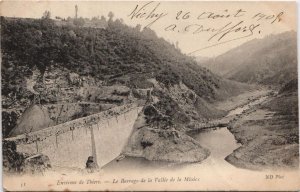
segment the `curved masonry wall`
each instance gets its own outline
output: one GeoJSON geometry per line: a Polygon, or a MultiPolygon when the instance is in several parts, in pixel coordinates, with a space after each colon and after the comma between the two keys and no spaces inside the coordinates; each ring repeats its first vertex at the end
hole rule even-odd
{"type": "Polygon", "coordinates": [[[66,123],[51,127],[38,131],[6,139],[6,140],[15,141],[17,145],[17,151],[32,154],[41,153],[47,155],[50,159],[52,165],[63,167],[69,167],[84,168],[88,157],[93,155],[97,157],[97,162],[100,167],[106,164],[118,156],[127,142],[132,130],[135,121],[141,108],[136,104],[128,104],[126,105],[120,106],[95,114],[82,118],[67,122],[66,123]],[[94,152],[93,150],[92,133],[94,136],[94,152]]]}

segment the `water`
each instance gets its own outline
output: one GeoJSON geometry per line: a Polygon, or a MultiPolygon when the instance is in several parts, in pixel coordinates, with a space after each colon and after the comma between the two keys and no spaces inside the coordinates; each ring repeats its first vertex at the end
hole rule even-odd
{"type": "MultiPolygon", "coordinates": [[[[167,190],[206,190],[208,189],[217,191],[226,189],[235,191],[241,189],[242,185],[244,190],[254,190],[253,186],[258,186],[264,179],[266,174],[278,174],[278,172],[273,173],[269,171],[265,172],[254,171],[237,168],[225,161],[225,158],[234,150],[240,146],[235,140],[233,135],[225,127],[215,129],[203,130],[200,132],[193,134],[192,137],[200,143],[202,147],[209,149],[211,153],[209,157],[200,163],[189,163],[178,165],[171,164],[166,162],[150,161],[141,158],[127,157],[119,161],[114,160],[103,167],[100,172],[96,172],[92,174],[84,175],[84,180],[88,177],[95,179],[96,178],[100,178],[105,182],[117,179],[122,185],[111,184],[110,187],[122,186],[121,190],[150,190],[161,190],[163,186],[167,190]],[[176,185],[172,182],[160,183],[155,182],[157,179],[165,178],[167,179],[171,177],[183,179],[187,177],[199,179],[197,181],[189,182],[176,182],[176,185]],[[146,180],[151,179],[155,181],[151,183],[138,183],[134,184],[128,181],[134,181],[142,178],[146,180]]],[[[234,115],[239,114],[253,105],[251,104],[236,109],[228,115],[234,115]]],[[[300,172],[296,171],[288,176],[288,178],[297,178],[300,172]]],[[[276,182],[275,181],[272,186],[277,189],[284,184],[276,182]]],[[[63,178],[67,175],[58,175],[63,178]]],[[[284,172],[286,178],[288,173],[284,172]]],[[[262,188],[262,190],[266,190],[269,188],[262,188]]],[[[115,190],[120,190],[120,188],[116,188],[115,190]]],[[[47,183],[47,181],[39,183],[47,183]]],[[[78,180],[77,175],[75,180],[78,180]]],[[[100,190],[106,190],[105,188],[100,190]]]]}
{"type": "Polygon", "coordinates": [[[234,137],[228,130],[225,126],[221,128],[202,131],[197,133],[192,136],[195,140],[199,142],[202,147],[209,149],[211,153],[209,157],[200,163],[190,164],[191,163],[183,164],[171,164],[166,162],[158,161],[150,161],[143,158],[127,157],[119,161],[113,161],[102,168],[106,171],[116,173],[118,172],[122,172],[130,170],[131,173],[148,172],[153,172],[171,170],[186,170],[191,168],[194,169],[203,170],[209,168],[217,169],[220,168],[236,168],[224,160],[230,154],[237,148],[241,145],[236,142],[234,137]]]}
{"type": "MultiPolygon", "coordinates": [[[[225,158],[229,155],[236,149],[240,147],[233,136],[226,127],[221,127],[219,128],[206,129],[190,135],[192,137],[203,147],[209,150],[210,154],[207,159],[199,163],[172,164],[164,161],[150,161],[143,158],[131,157],[126,157],[118,161],[114,160],[103,166],[100,172],[94,172],[93,177],[104,177],[108,180],[112,180],[113,178],[126,179],[134,179],[143,177],[144,178],[152,178],[164,176],[179,176],[183,177],[188,176],[195,177],[199,177],[201,182],[197,182],[197,185],[200,185],[205,188],[211,188],[211,186],[216,184],[210,182],[215,181],[220,185],[220,190],[230,186],[233,190],[249,180],[244,178],[250,178],[251,181],[259,177],[263,178],[263,176],[258,176],[259,172],[237,168],[226,161],[225,158]],[[236,177],[235,175],[239,175],[241,177],[236,177]]],[[[265,97],[264,98],[254,101],[253,103],[240,107],[230,112],[228,116],[240,114],[255,104],[264,101],[265,97]]],[[[196,185],[185,185],[184,189],[192,188],[190,189],[195,189],[196,185]]],[[[131,186],[130,184],[126,184],[127,188],[131,186]]],[[[169,187],[173,187],[171,183],[169,187]]],[[[136,184],[132,186],[138,186],[136,184]]]]}
{"type": "MultiPolygon", "coordinates": [[[[241,146],[241,144],[237,143],[233,135],[226,127],[222,127],[217,129],[205,130],[191,136],[200,143],[204,147],[210,150],[211,154],[206,160],[204,160],[201,166],[229,168],[229,169],[236,168],[224,159],[233,152],[233,151],[241,146]]],[[[267,99],[267,96],[264,96],[245,105],[237,108],[229,112],[225,118],[231,116],[241,114],[245,111],[253,107],[253,106],[261,103],[267,99]]]]}
{"type": "MultiPolygon", "coordinates": [[[[235,171],[238,169],[226,161],[225,158],[233,152],[233,151],[241,146],[241,144],[238,144],[235,139],[233,134],[225,127],[221,127],[216,129],[208,129],[189,135],[192,137],[203,147],[207,149],[211,152],[210,156],[201,163],[188,164],[174,165],[168,165],[167,163],[159,162],[153,162],[146,160],[142,158],[127,157],[119,162],[114,161],[108,164],[104,169],[111,171],[124,170],[129,169],[129,170],[138,172],[148,170],[170,169],[170,170],[179,169],[183,171],[194,170],[204,171],[205,170],[219,170],[219,169],[231,171],[235,171]]],[[[246,105],[237,108],[233,110],[228,113],[227,117],[240,114],[244,111],[249,109],[253,106],[263,102],[268,97],[262,97],[246,105]]]]}
{"type": "Polygon", "coordinates": [[[224,159],[241,145],[236,142],[236,141],[234,137],[229,131],[226,127],[223,127],[215,130],[206,130],[194,135],[193,138],[199,142],[202,147],[209,149],[211,153],[209,157],[203,162],[205,165],[214,166],[218,165],[219,166],[227,166],[228,162],[224,159]]]}
{"type": "Polygon", "coordinates": [[[182,164],[178,165],[170,164],[166,162],[155,161],[151,161],[141,158],[130,157],[126,157],[119,161],[113,161],[103,167],[104,171],[112,173],[128,172],[129,171],[133,174],[142,172],[145,173],[162,171],[171,170],[179,170],[183,171],[192,170],[197,170],[201,171],[209,169],[211,170],[214,169],[238,169],[226,161],[225,158],[241,145],[236,142],[236,141],[233,135],[229,131],[226,127],[222,127],[222,128],[206,130],[197,133],[192,136],[195,140],[199,142],[201,146],[205,148],[210,150],[210,156],[201,163],[187,164],[182,164]]]}

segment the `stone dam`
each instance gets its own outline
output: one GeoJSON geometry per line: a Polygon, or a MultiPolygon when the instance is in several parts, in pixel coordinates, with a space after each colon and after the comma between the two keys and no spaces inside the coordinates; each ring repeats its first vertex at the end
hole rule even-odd
{"type": "Polygon", "coordinates": [[[127,142],[133,130],[133,126],[138,115],[142,108],[135,103],[131,103],[109,109],[105,111],[85,117],[69,121],[65,123],[50,127],[37,131],[5,139],[16,143],[18,152],[33,154],[37,154],[41,153],[48,156],[52,165],[53,166],[65,168],[85,168],[85,164],[89,156],[93,156],[99,167],[103,166],[119,156],[127,142]]]}

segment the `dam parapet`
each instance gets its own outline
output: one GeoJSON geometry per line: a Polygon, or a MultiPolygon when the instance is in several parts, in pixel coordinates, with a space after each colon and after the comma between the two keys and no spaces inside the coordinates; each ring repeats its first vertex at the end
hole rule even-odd
{"type": "Polygon", "coordinates": [[[62,167],[69,167],[84,168],[86,160],[90,156],[94,156],[97,162],[102,166],[112,160],[120,154],[130,135],[135,121],[141,108],[135,103],[131,103],[109,109],[96,114],[91,115],[37,131],[28,133],[5,139],[5,140],[15,142],[17,147],[17,152],[32,154],[41,153],[48,156],[52,165],[62,167]]]}

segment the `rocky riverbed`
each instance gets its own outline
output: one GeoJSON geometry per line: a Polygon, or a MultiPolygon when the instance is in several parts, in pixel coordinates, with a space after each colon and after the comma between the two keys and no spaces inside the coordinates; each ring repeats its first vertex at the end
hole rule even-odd
{"type": "Polygon", "coordinates": [[[289,93],[285,93],[277,94],[268,98],[264,103],[255,106],[229,124],[229,129],[242,146],[237,149],[230,155],[226,159],[227,161],[236,166],[242,168],[252,169],[256,170],[291,169],[299,168],[299,143],[298,120],[298,113],[297,92],[291,92],[289,93]]]}
{"type": "MultiPolygon", "coordinates": [[[[209,167],[212,166],[226,166],[233,167],[224,159],[235,150],[241,146],[241,144],[237,143],[236,136],[225,127],[205,128],[201,128],[184,133],[173,130],[165,131],[152,129],[149,127],[145,126],[145,121],[141,115],[135,124],[135,129],[123,153],[127,157],[119,162],[114,161],[105,168],[115,170],[114,166],[120,168],[120,164],[126,167],[133,167],[129,164],[136,165],[143,163],[143,165],[148,164],[157,164],[159,165],[149,167],[168,167],[167,165],[176,164],[176,168],[181,164],[200,162],[202,164],[209,167]]],[[[259,92],[243,94],[242,105],[238,107],[236,105],[223,119],[219,119],[219,122],[223,120],[229,122],[237,119],[255,106],[265,101],[269,92],[264,89],[259,92]]]]}

